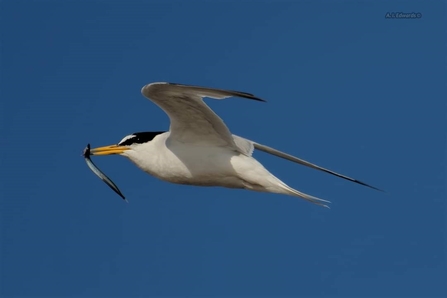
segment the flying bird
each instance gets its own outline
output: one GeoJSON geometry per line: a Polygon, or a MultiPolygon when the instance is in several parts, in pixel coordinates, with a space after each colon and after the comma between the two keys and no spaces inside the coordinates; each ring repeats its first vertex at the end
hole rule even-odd
{"type": "Polygon", "coordinates": [[[206,97],[222,100],[231,97],[239,97],[257,101],[265,101],[249,93],[164,82],[156,82],[144,86],[141,90],[142,95],[149,99],[164,111],[171,121],[169,131],[139,132],[127,135],[118,144],[91,149],[90,155],[108,155],[117,154],[126,157],[143,171],[162,180],[178,184],[202,186],[215,186],[281,194],[303,198],[310,202],[326,207],[330,202],[301,192],[289,186],[276,177],[252,156],[254,149],[259,150],[296,163],[331,174],[356,183],[378,190],[374,187],[360,181],[332,171],[272,148],[236,135],[232,134],[221,118],[212,111],[202,99],[206,97]]]}

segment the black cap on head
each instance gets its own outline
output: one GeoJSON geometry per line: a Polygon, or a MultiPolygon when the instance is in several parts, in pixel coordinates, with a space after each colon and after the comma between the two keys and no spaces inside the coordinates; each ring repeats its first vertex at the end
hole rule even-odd
{"type": "Polygon", "coordinates": [[[137,132],[125,137],[124,139],[120,141],[119,146],[129,146],[133,144],[141,144],[146,143],[150,141],[156,136],[160,134],[164,133],[164,131],[159,131],[157,132],[137,132]]]}

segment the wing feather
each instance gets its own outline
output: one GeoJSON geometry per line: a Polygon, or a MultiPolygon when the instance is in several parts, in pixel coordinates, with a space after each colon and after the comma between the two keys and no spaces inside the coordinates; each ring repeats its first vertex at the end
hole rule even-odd
{"type": "Polygon", "coordinates": [[[233,134],[233,139],[240,152],[247,156],[252,156],[254,149],[254,144],[253,142],[249,140],[238,136],[233,134]]]}
{"type": "Polygon", "coordinates": [[[319,166],[304,160],[283,152],[265,145],[260,144],[253,141],[254,148],[259,150],[276,156],[287,160],[292,161],[305,166],[325,172],[330,174],[347,180],[373,189],[378,190],[383,192],[384,191],[375,187],[358,180],[338,173],[325,168],[319,166]]]}
{"type": "Polygon", "coordinates": [[[143,87],[141,91],[144,96],[149,99],[161,108],[167,114],[171,121],[170,136],[178,142],[218,146],[229,146],[239,150],[239,147],[236,145],[231,133],[221,118],[208,107],[203,100],[203,97],[209,97],[215,99],[223,99],[234,96],[260,101],[264,101],[263,100],[251,94],[243,92],[209,88],[169,83],[151,83],[143,87]]]}

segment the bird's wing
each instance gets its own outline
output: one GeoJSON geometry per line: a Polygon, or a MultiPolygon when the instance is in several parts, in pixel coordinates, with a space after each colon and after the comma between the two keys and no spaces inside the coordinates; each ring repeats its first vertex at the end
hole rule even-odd
{"type": "Polygon", "coordinates": [[[249,140],[233,134],[233,139],[236,145],[239,149],[240,150],[238,151],[247,156],[252,156],[254,149],[254,142],[249,140]]]}
{"type": "Polygon", "coordinates": [[[250,156],[254,150],[252,149],[257,149],[264,152],[268,153],[287,160],[292,161],[305,166],[325,172],[333,175],[353,182],[359,184],[381,191],[384,191],[375,187],[353,178],[340,174],[325,168],[319,166],[304,160],[283,152],[265,145],[260,144],[238,136],[233,135],[235,141],[239,148],[243,150],[246,148],[245,152],[250,156]]]}
{"type": "Polygon", "coordinates": [[[228,146],[238,148],[229,130],[221,118],[212,111],[203,101],[203,97],[209,97],[215,99],[223,99],[235,96],[259,101],[263,100],[249,93],[208,88],[170,83],[159,82],[148,84],[142,88],[141,93],[165,111],[170,119],[171,124],[170,129],[170,137],[181,142],[199,144],[199,143],[210,144],[217,146],[228,146]]]}

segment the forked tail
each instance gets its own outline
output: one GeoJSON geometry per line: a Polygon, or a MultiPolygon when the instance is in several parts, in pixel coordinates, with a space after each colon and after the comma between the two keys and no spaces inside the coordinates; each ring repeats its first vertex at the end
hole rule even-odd
{"type": "Polygon", "coordinates": [[[330,201],[324,200],[304,193],[292,188],[280,180],[278,178],[278,183],[281,188],[281,189],[285,191],[282,193],[289,195],[297,197],[299,197],[317,205],[331,209],[330,208],[330,207],[324,203],[331,203],[330,201]]]}

